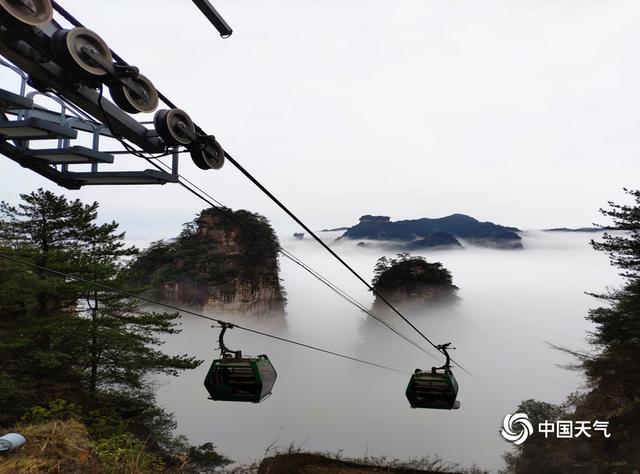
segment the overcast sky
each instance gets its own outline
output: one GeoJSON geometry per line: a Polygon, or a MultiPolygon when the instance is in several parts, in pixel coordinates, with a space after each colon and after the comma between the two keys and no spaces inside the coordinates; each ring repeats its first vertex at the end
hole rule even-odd
{"type": "MultiPolygon", "coordinates": [[[[623,187],[638,187],[640,140],[640,2],[629,0],[218,0],[213,2],[234,29],[233,37],[223,41],[189,0],[59,0],[67,8],[186,111],[313,228],[352,225],[363,213],[388,214],[394,219],[442,216],[458,212],[502,224],[528,228],[589,225],[600,220],[597,210],[609,200],[624,200],[623,187]]],[[[178,186],[88,188],[66,192],[7,159],[0,159],[0,199],[15,201],[18,194],[41,186],[87,200],[101,201],[103,218],[119,220],[132,239],[150,240],[171,236],[204,205],[178,186]]],[[[228,206],[264,213],[281,232],[293,232],[297,228],[229,164],[219,171],[200,171],[184,158],[182,172],[228,206]]],[[[2,73],[3,87],[14,88],[16,84],[2,73]]],[[[139,158],[121,156],[120,160],[138,164],[139,158]]]]}

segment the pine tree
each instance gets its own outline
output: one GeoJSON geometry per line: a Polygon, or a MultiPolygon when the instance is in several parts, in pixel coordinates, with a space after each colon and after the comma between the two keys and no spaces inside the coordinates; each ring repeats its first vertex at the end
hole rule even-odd
{"type": "MultiPolygon", "coordinates": [[[[63,196],[57,196],[50,192],[40,189],[36,192],[21,195],[22,202],[16,207],[4,202],[0,202],[0,247],[10,248],[17,256],[28,259],[38,265],[62,271],[72,272],[77,266],[77,259],[80,243],[79,237],[96,215],[97,202],[92,206],[86,206],[77,200],[70,202],[63,196]]],[[[66,282],[41,270],[35,270],[27,289],[33,298],[29,306],[23,306],[23,310],[28,310],[44,318],[67,308],[77,300],[78,294],[74,285],[70,285],[66,282]]]]}
{"type": "Polygon", "coordinates": [[[621,289],[604,294],[593,295],[607,304],[590,311],[588,319],[597,324],[591,341],[598,351],[595,355],[584,360],[588,375],[593,384],[603,387],[618,387],[622,393],[630,402],[640,398],[640,313],[640,191],[624,190],[635,199],[634,205],[621,205],[610,202],[609,209],[601,209],[602,213],[612,219],[615,228],[625,232],[615,234],[605,233],[602,242],[591,241],[594,249],[608,253],[612,265],[618,268],[626,281],[621,289]]]}
{"type": "Polygon", "coordinates": [[[608,420],[612,433],[610,439],[594,436],[589,439],[564,440],[562,444],[555,439],[534,438],[504,456],[508,471],[520,474],[538,473],[542,464],[548,472],[591,472],[598,473],[621,472],[636,472],[640,462],[640,437],[637,426],[640,415],[640,191],[625,190],[635,201],[628,206],[609,202],[609,209],[601,209],[602,214],[612,219],[615,233],[604,233],[602,241],[591,241],[593,249],[607,253],[613,266],[619,269],[625,280],[621,288],[605,294],[591,294],[605,304],[590,311],[587,318],[595,324],[590,341],[594,348],[593,352],[577,352],[564,348],[560,349],[577,357],[579,361],[577,367],[586,371],[588,391],[571,396],[563,406],[555,406],[530,400],[522,403],[518,410],[529,410],[532,406],[545,409],[544,418],[549,419],[565,410],[562,419],[593,420],[608,420]]]}
{"type": "MultiPolygon", "coordinates": [[[[20,404],[2,412],[3,417],[15,416],[25,406],[43,401],[61,391],[61,387],[74,385],[80,382],[78,371],[74,361],[78,358],[77,346],[70,337],[82,321],[75,317],[76,303],[81,294],[80,286],[38,269],[32,269],[4,260],[0,263],[0,295],[2,299],[0,303],[0,370],[5,378],[21,389],[20,404]]],[[[14,207],[5,202],[0,203],[0,247],[4,252],[38,265],[64,272],[73,273],[77,268],[80,245],[78,235],[95,216],[95,209],[76,201],[70,202],[65,198],[41,189],[34,193],[21,195],[22,202],[14,207]]]]}
{"type": "MultiPolygon", "coordinates": [[[[1,261],[0,274],[7,276],[0,281],[0,320],[0,371],[7,385],[15,382],[30,394],[29,403],[43,403],[54,398],[64,398],[94,406],[110,397],[120,405],[126,405],[133,400],[142,401],[146,409],[153,406],[153,392],[148,383],[148,375],[155,373],[176,374],[181,370],[197,367],[200,362],[188,356],[169,356],[156,349],[161,344],[160,335],[178,332],[176,321],[179,315],[141,311],[135,301],[90,285],[52,275],[41,269],[30,270],[11,262],[1,261]]],[[[98,203],[87,205],[41,190],[21,196],[22,202],[17,206],[1,203],[0,244],[4,251],[41,266],[116,287],[127,258],[137,254],[137,249],[124,245],[124,233],[118,233],[118,223],[96,224],[98,203]]]]}

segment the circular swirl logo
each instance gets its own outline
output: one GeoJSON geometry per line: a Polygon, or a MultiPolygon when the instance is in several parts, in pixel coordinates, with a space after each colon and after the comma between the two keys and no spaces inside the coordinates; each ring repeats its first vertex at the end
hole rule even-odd
{"type": "Polygon", "coordinates": [[[525,442],[528,437],[533,433],[533,427],[526,414],[522,413],[518,413],[514,414],[508,414],[504,417],[502,430],[501,431],[502,436],[508,441],[512,442],[516,445],[519,445],[525,442]]]}

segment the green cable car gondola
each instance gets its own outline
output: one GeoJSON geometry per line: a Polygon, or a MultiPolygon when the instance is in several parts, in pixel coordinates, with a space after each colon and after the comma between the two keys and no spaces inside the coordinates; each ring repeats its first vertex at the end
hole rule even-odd
{"type": "Polygon", "coordinates": [[[406,395],[412,408],[449,409],[459,409],[460,403],[456,400],[458,392],[458,384],[450,368],[450,357],[447,351],[450,343],[448,343],[437,347],[443,352],[446,357],[446,361],[444,366],[437,368],[433,367],[430,371],[424,371],[417,369],[412,375],[406,390],[406,395]]]}
{"type": "Polygon", "coordinates": [[[223,324],[219,339],[222,358],[214,360],[205,378],[204,384],[212,400],[246,402],[259,403],[270,395],[276,380],[277,374],[267,355],[261,355],[253,357],[243,357],[241,351],[230,351],[224,344],[223,339],[225,330],[234,326],[227,324],[223,324]]]}

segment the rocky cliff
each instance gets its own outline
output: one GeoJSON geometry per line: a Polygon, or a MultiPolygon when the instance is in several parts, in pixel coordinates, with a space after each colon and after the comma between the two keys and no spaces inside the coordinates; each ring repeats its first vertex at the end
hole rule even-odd
{"type": "MultiPolygon", "coordinates": [[[[418,304],[440,302],[452,302],[458,299],[456,293],[458,289],[453,283],[451,273],[439,263],[429,263],[421,257],[410,256],[409,254],[400,254],[397,258],[391,259],[384,257],[378,260],[374,271],[373,288],[392,304],[402,304],[411,303],[418,304]]],[[[377,296],[374,305],[374,309],[385,309],[386,305],[377,296]]]]}
{"type": "Polygon", "coordinates": [[[280,282],[278,268],[278,240],[267,219],[262,216],[244,210],[234,211],[227,208],[223,214],[213,209],[205,209],[194,221],[187,224],[178,238],[170,242],[155,242],[133,263],[131,273],[137,282],[148,287],[155,296],[167,301],[219,312],[245,313],[253,315],[284,314],[285,300],[280,282]]]}

